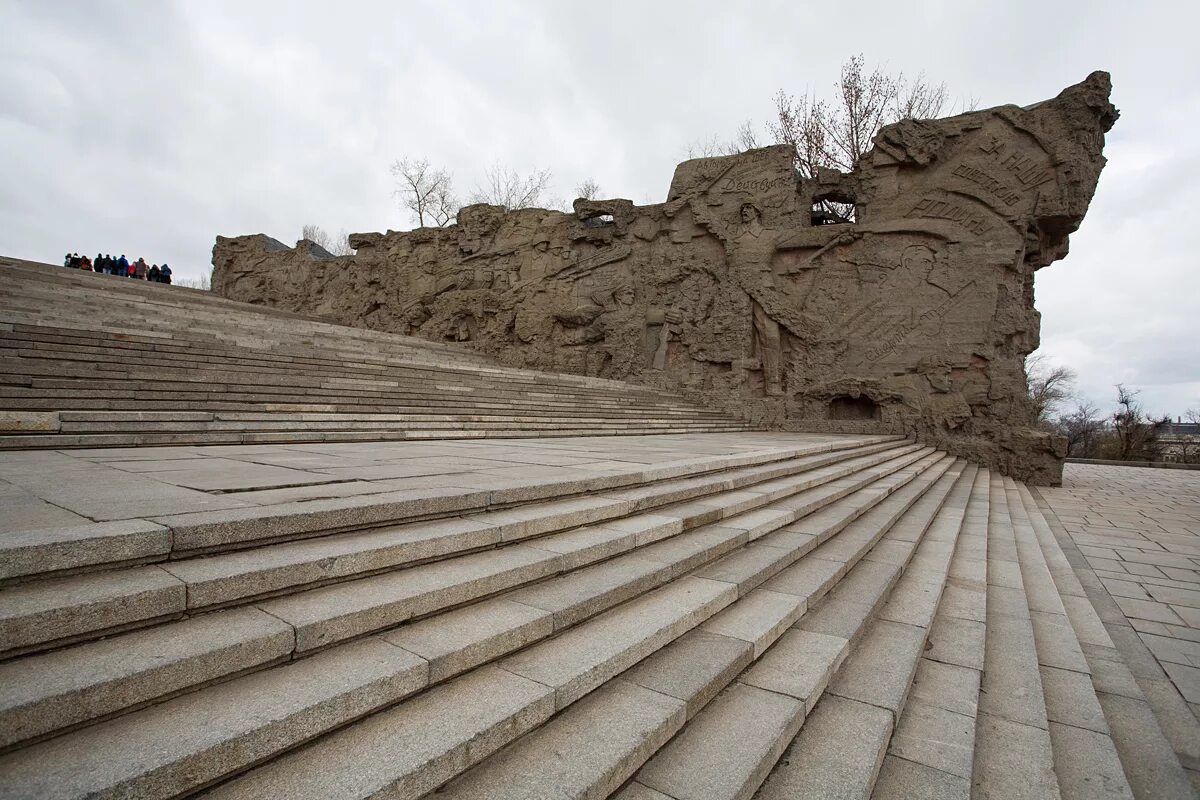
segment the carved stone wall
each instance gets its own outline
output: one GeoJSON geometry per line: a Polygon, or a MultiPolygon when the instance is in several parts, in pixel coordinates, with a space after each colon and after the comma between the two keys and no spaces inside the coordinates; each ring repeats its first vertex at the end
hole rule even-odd
{"type": "Polygon", "coordinates": [[[666,203],[639,207],[626,200],[576,201],[574,214],[538,209],[511,211],[485,205],[467,206],[449,228],[352,235],[353,256],[333,257],[307,240],[291,249],[263,235],[217,239],[212,289],[229,298],[328,316],[346,324],[469,344],[511,365],[631,380],[675,389],[766,424],[785,429],[904,432],[1029,482],[1059,483],[1064,447],[1054,436],[1033,426],[1022,361],[1038,345],[1039,319],[1033,296],[1034,271],[1066,255],[1069,235],[1084,217],[1103,165],[1104,134],[1116,120],[1107,73],[1096,73],[1052,100],[1024,108],[1005,106],[934,121],[906,121],[884,128],[855,171],[798,179],[787,146],[768,147],[733,156],[688,161],[677,167],[666,203]],[[854,223],[826,224],[812,209],[822,199],[854,204],[854,223]]]}

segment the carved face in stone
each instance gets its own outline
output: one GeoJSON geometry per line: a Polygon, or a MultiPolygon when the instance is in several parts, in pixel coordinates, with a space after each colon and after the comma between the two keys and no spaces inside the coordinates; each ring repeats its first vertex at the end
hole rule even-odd
{"type": "Polygon", "coordinates": [[[620,305],[625,306],[630,306],[634,304],[635,300],[635,294],[631,285],[626,284],[619,287],[614,291],[613,296],[614,300],[620,305]]]}
{"type": "Polygon", "coordinates": [[[927,275],[935,263],[935,252],[930,248],[924,245],[911,245],[903,251],[901,259],[901,266],[911,274],[923,277],[927,275]]]}
{"type": "Polygon", "coordinates": [[[750,203],[746,203],[741,206],[740,213],[740,219],[743,224],[749,224],[761,220],[761,215],[756,206],[750,203]]]}

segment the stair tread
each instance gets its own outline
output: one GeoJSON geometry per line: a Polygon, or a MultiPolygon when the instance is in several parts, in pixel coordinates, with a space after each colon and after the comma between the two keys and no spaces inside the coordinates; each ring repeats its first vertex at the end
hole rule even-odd
{"type": "MultiPolygon", "coordinates": [[[[551,622],[537,614],[536,609],[526,606],[520,606],[526,613],[514,615],[510,612],[519,604],[509,599],[512,595],[492,601],[485,601],[477,612],[470,607],[451,613],[451,619],[443,624],[438,616],[383,636],[386,640],[403,648],[414,640],[418,642],[409,648],[420,655],[435,659],[430,671],[439,679],[475,665],[488,653],[519,647],[547,634],[551,622]],[[429,649],[430,633],[453,628],[455,624],[460,625],[461,648],[456,650],[441,641],[438,645],[441,651],[429,649]],[[506,604],[508,615],[501,614],[512,626],[510,630],[497,630],[486,623],[496,623],[498,618],[491,612],[501,603],[506,604]],[[426,645],[419,644],[423,635],[426,645]]],[[[662,562],[649,562],[655,570],[667,577],[679,571],[662,562]]],[[[141,680],[146,667],[136,664],[129,668],[129,683],[141,680]]],[[[150,665],[156,665],[158,642],[150,638],[147,657],[150,665]]],[[[52,662],[57,657],[72,658],[70,650],[50,654],[40,658],[52,662]]],[[[182,635],[188,635],[188,625],[195,625],[194,619],[176,625],[182,635]]],[[[744,541],[746,535],[743,531],[731,530],[732,541],[744,541]]],[[[55,700],[52,686],[44,694],[43,702],[49,703],[55,700]]],[[[94,652],[101,648],[91,645],[79,647],[80,652],[94,652]]],[[[610,596],[598,608],[617,602],[623,598],[610,596]]],[[[852,507],[860,501],[850,497],[842,502],[852,507]]],[[[736,592],[728,583],[717,583],[721,586],[736,592]]],[[[136,639],[129,644],[133,650],[137,650],[136,639]]],[[[211,652],[205,651],[203,657],[211,657],[211,652]]],[[[778,551],[782,559],[785,551],[778,551]]],[[[932,460],[928,455],[923,461],[932,460]]]]}
{"type": "MultiPolygon", "coordinates": [[[[881,560],[871,558],[877,547],[908,541],[919,554],[943,552],[942,565],[950,567],[943,545],[948,537],[952,548],[965,510],[965,495],[973,480],[973,471],[959,467],[946,474],[901,517],[890,519],[886,536],[859,560],[847,576],[827,596],[821,608],[841,609],[835,615],[849,620],[838,635],[815,631],[809,616],[788,633],[806,637],[779,642],[739,679],[749,683],[771,680],[766,688],[787,693],[801,701],[788,729],[765,741],[749,761],[722,757],[721,750],[738,752],[720,715],[710,718],[707,731],[696,730],[695,738],[713,737],[720,745],[682,757],[664,749],[637,777],[638,782],[675,797],[705,796],[702,785],[722,784],[724,788],[711,796],[746,796],[758,789],[761,797],[817,796],[824,792],[857,796],[870,785],[920,657],[928,629],[892,621],[883,615],[895,594],[892,583],[902,574],[896,593],[910,584],[925,585],[931,580],[923,556],[911,572],[905,569],[911,558],[892,565],[890,552],[881,560]],[[876,747],[858,751],[843,739],[847,732],[876,747]],[[835,752],[848,752],[862,759],[860,766],[843,763],[835,752]],[[807,640],[823,657],[796,649],[807,640]],[[782,663],[791,667],[780,676],[782,663]],[[856,783],[849,772],[859,770],[856,783]],[[662,774],[654,774],[655,760],[662,774]],[[851,642],[861,639],[851,652],[851,642]]],[[[741,712],[747,720],[754,713],[748,703],[741,712]]]]}
{"type": "MultiPolygon", "coordinates": [[[[804,716],[805,700],[737,681],[701,710],[665,749],[643,766],[625,793],[657,790],[672,797],[735,796],[717,778],[730,778],[739,789],[756,784],[757,775],[745,775],[729,768],[729,752],[751,759],[765,773],[774,759],[761,748],[781,750],[804,716]],[[655,771],[655,765],[680,748],[691,756],[682,767],[671,761],[670,776],[687,784],[684,791],[655,771]],[[702,795],[690,790],[703,787],[702,795]]],[[[753,589],[688,636],[708,634],[709,640],[681,638],[620,677],[688,701],[690,712],[695,713],[697,695],[706,699],[730,679],[736,666],[760,654],[781,635],[812,636],[803,631],[785,629],[805,609],[809,598],[753,589]],[[697,670],[683,656],[708,643],[714,647],[697,670]]],[[[495,796],[502,789],[536,797],[543,784],[539,776],[518,776],[504,766],[514,761],[529,763],[534,753],[559,746],[550,724],[514,744],[500,756],[486,761],[441,790],[450,797],[495,796]]],[[[920,495],[920,490],[905,498],[906,485],[889,502],[907,507],[920,495]]],[[[565,791],[574,796],[597,790],[594,784],[570,783],[565,791]]],[[[942,473],[930,468],[924,476],[926,484],[938,479],[942,473]]],[[[628,771],[638,764],[612,764],[610,769],[628,771]]],[[[583,715],[575,706],[563,714],[564,719],[583,715]]],[[[889,525],[894,516],[889,512],[878,517],[889,525]]],[[[604,738],[605,729],[594,729],[593,736],[604,738]]],[[[878,536],[862,545],[867,551],[878,536]]],[[[871,512],[859,518],[864,525],[871,512]]],[[[815,558],[818,550],[804,556],[815,558]]]]}

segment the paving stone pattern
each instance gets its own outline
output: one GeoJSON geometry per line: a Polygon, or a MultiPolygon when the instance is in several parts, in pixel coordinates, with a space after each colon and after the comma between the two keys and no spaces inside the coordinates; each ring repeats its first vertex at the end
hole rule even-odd
{"type": "Polygon", "coordinates": [[[1062,488],[1037,490],[1059,532],[1112,639],[1130,662],[1135,678],[1157,716],[1166,722],[1163,728],[1196,782],[1200,782],[1200,683],[1200,473],[1178,470],[1070,464],[1066,469],[1062,488]]]}

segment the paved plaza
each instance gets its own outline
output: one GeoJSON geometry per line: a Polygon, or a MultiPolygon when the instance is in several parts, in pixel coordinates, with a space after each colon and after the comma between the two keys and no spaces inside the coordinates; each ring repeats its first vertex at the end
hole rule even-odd
{"type": "Polygon", "coordinates": [[[1067,464],[1062,488],[1038,488],[1080,556],[1098,579],[1087,586],[1089,597],[1128,661],[1139,666],[1134,673],[1160,719],[1174,720],[1177,730],[1174,743],[1190,742],[1192,756],[1200,759],[1200,723],[1187,717],[1186,708],[1200,719],[1200,471],[1067,464]]]}

